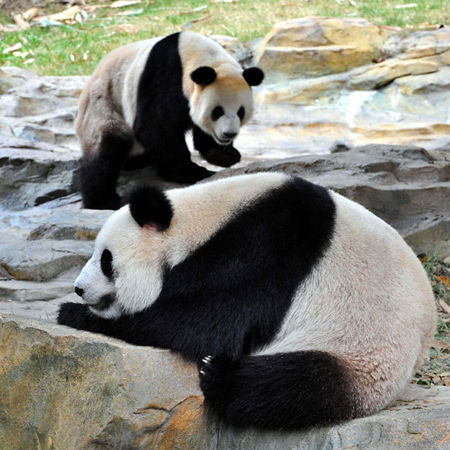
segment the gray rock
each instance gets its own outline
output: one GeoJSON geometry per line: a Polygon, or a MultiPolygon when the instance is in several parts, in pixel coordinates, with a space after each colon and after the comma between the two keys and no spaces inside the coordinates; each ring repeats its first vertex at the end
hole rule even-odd
{"type": "Polygon", "coordinates": [[[78,166],[78,152],[71,151],[60,146],[7,137],[0,137],[0,209],[20,209],[37,205],[56,198],[65,196],[75,192],[74,177],[74,171],[78,166]]]}
{"type": "Polygon", "coordinates": [[[169,351],[132,346],[116,340],[47,323],[45,319],[38,322],[0,314],[0,409],[2,416],[0,423],[0,448],[164,448],[273,449],[360,448],[441,449],[446,446],[450,412],[450,389],[443,387],[423,388],[412,386],[390,407],[372,416],[329,427],[317,428],[302,432],[265,432],[252,429],[240,430],[230,428],[219,422],[211,412],[205,411],[199,386],[196,367],[169,351]]]}

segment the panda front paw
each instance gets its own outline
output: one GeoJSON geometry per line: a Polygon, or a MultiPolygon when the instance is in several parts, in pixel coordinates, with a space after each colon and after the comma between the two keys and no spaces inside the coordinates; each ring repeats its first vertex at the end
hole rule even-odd
{"type": "Polygon", "coordinates": [[[59,311],[57,319],[57,323],[61,325],[65,325],[73,328],[82,330],[87,328],[87,319],[89,315],[88,305],[80,303],[73,303],[69,302],[61,305],[59,311]]]}
{"type": "Polygon", "coordinates": [[[207,161],[212,164],[222,167],[229,167],[239,162],[241,158],[241,155],[239,151],[231,145],[230,146],[220,147],[215,147],[211,149],[207,152],[204,152],[204,156],[207,161]]]}
{"type": "Polygon", "coordinates": [[[214,172],[193,163],[187,166],[175,168],[165,168],[159,170],[159,174],[167,181],[171,181],[183,184],[190,184],[195,183],[204,179],[214,174],[214,172]]]}

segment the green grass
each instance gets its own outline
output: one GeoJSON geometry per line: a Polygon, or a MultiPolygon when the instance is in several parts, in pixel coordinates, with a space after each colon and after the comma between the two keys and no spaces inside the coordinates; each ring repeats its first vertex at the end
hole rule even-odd
{"type": "MultiPolygon", "coordinates": [[[[409,27],[417,27],[422,23],[449,23],[449,11],[444,0],[414,0],[418,7],[410,9],[396,9],[395,5],[411,3],[411,0],[398,0],[393,2],[385,0],[339,0],[318,0],[314,1],[300,0],[286,0],[282,1],[270,0],[241,0],[231,3],[216,3],[210,0],[195,0],[191,1],[177,0],[145,0],[141,4],[119,9],[122,11],[136,11],[143,8],[142,14],[124,17],[110,15],[120,11],[107,8],[97,9],[85,23],[61,27],[41,28],[33,26],[29,30],[11,33],[0,33],[0,65],[13,65],[30,69],[44,75],[90,74],[101,58],[112,49],[130,42],[151,37],[188,29],[206,34],[219,34],[237,37],[244,42],[264,36],[276,22],[309,15],[316,15],[340,17],[362,17],[381,25],[409,27]],[[3,54],[3,50],[20,42],[22,46],[20,55],[3,54]],[[119,28],[124,24],[134,25],[136,33],[125,32],[119,28]],[[207,8],[192,12],[192,10],[203,6],[207,8]],[[194,24],[190,21],[207,18],[194,24]]],[[[11,22],[11,18],[0,12],[0,22],[4,25],[11,22]]],[[[98,1],[86,1],[87,4],[98,4],[98,1]]],[[[45,10],[44,13],[55,12],[53,5],[53,11],[45,10]]]]}

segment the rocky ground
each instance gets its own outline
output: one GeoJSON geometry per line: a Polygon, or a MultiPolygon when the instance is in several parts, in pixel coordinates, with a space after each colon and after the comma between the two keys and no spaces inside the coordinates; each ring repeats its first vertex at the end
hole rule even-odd
{"type": "MultiPolygon", "coordinates": [[[[308,18],[280,24],[262,41],[247,47],[231,39],[219,38],[240,59],[248,62],[252,52],[269,77],[257,94],[258,102],[255,119],[243,130],[237,145],[245,156],[237,168],[222,171],[214,177],[278,169],[320,183],[358,201],[398,229],[417,254],[426,254],[441,316],[440,329],[433,350],[434,359],[422,369],[416,381],[432,386],[428,390],[415,385],[394,406],[376,415],[339,426],[299,433],[268,433],[227,429],[204,410],[195,368],[166,351],[133,347],[111,339],[55,326],[55,314],[61,301],[77,301],[71,284],[92,251],[94,238],[110,211],[82,210],[75,180],[80,155],[73,131],[77,98],[87,78],[83,77],[44,77],[14,68],[0,68],[0,391],[0,448],[263,448],[340,448],[344,447],[387,448],[450,448],[450,387],[445,386],[450,380],[448,291],[450,244],[450,120],[448,115],[450,34],[449,28],[408,34],[355,20],[308,18]]],[[[150,169],[123,175],[120,188],[145,180],[172,187],[156,178],[150,169]]]]}

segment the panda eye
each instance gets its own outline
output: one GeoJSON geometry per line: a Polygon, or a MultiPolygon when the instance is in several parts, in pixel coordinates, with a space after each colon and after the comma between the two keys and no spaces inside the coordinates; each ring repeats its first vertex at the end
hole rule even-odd
{"type": "Polygon", "coordinates": [[[101,269],[103,273],[107,278],[111,279],[113,278],[112,259],[112,254],[109,250],[105,249],[102,254],[101,257],[101,269]]]}
{"type": "Polygon", "coordinates": [[[217,106],[212,110],[211,115],[211,119],[214,121],[218,120],[219,118],[225,114],[223,109],[221,106],[217,106]]]}
{"type": "Polygon", "coordinates": [[[241,106],[238,111],[237,114],[240,120],[242,121],[244,119],[245,113],[245,108],[242,106],[241,106]]]}

